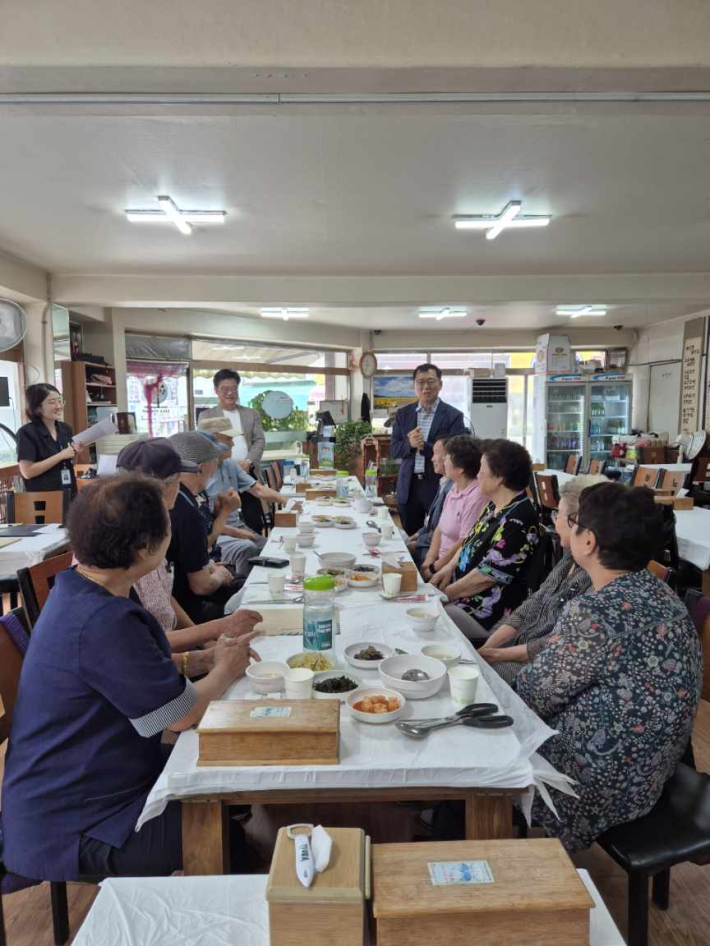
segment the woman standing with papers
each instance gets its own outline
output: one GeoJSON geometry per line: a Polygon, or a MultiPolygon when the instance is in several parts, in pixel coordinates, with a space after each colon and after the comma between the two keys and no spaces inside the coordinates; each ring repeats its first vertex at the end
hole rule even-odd
{"type": "Polygon", "coordinates": [[[67,491],[72,499],[77,494],[77,487],[73,462],[79,450],[72,445],[73,433],[71,427],[62,421],[64,401],[57,388],[47,382],[30,385],[26,390],[26,413],[30,421],[17,431],[17,455],[21,473],[27,489],[33,492],[67,491]]]}

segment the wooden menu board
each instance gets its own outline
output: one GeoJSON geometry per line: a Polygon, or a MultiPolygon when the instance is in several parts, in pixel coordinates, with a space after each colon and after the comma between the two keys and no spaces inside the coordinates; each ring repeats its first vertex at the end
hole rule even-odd
{"type": "Polygon", "coordinates": [[[700,404],[702,360],[705,330],[705,318],[691,320],[685,324],[683,348],[681,379],[681,397],[679,427],[681,433],[692,433],[699,429],[700,423],[700,404]]]}

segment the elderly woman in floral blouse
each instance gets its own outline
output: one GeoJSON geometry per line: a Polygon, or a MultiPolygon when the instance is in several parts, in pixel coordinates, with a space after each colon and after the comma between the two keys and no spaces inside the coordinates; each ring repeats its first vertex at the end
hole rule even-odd
{"type": "Polygon", "coordinates": [[[585,848],[610,827],[639,818],[651,811],[688,744],[699,699],[702,676],[699,640],[683,602],[645,567],[660,538],[660,517],[650,491],[608,482],[583,491],[577,516],[569,516],[571,552],[578,565],[590,575],[592,589],[569,604],[558,621],[548,646],[517,675],[517,693],[558,733],[539,749],[555,768],[574,778],[577,798],[555,793],[554,800],[560,820],[537,798],[532,813],[550,835],[558,836],[569,851],[585,848]]]}
{"type": "Polygon", "coordinates": [[[517,675],[523,666],[535,658],[548,643],[556,623],[566,604],[591,588],[591,577],[576,564],[569,547],[571,532],[567,517],[576,515],[583,490],[596,484],[609,482],[603,475],[580,475],[566,482],[561,488],[559,507],[555,519],[555,526],[564,555],[537,591],[529,597],[511,614],[500,621],[479,653],[511,687],[515,688],[517,675]]]}

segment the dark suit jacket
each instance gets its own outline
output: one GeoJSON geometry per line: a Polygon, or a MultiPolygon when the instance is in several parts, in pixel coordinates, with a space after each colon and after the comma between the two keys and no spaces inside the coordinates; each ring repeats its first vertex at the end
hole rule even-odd
{"type": "MultiPolygon", "coordinates": [[[[392,435],[390,453],[392,457],[403,460],[398,476],[396,498],[398,503],[403,504],[407,502],[413,477],[416,452],[410,445],[407,434],[418,426],[416,413],[418,401],[397,410],[392,435]]],[[[462,413],[452,406],[440,401],[423,449],[425,457],[425,473],[427,477],[437,478],[431,461],[433,445],[438,436],[444,434],[451,436],[468,433],[462,413]]]]}

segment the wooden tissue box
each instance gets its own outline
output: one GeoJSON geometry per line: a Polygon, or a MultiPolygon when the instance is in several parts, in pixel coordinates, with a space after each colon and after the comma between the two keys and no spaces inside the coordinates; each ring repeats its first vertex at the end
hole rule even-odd
{"type": "Polygon", "coordinates": [[[360,828],[326,828],[333,841],[330,863],[324,872],[316,875],[310,888],[304,887],[297,878],[295,867],[294,841],[287,836],[285,827],[278,832],[266,890],[269,913],[270,946],[363,946],[365,931],[365,902],[369,897],[370,875],[370,841],[360,828]]]}
{"type": "Polygon", "coordinates": [[[305,494],[309,487],[307,481],[300,481],[302,482],[297,482],[295,486],[295,490],[297,494],[305,494]]]}
{"type": "Polygon", "coordinates": [[[336,493],[335,488],[328,488],[325,487],[321,488],[308,488],[305,493],[306,500],[313,500],[328,497],[335,497],[336,493]]]}
{"type": "Polygon", "coordinates": [[[595,905],[558,839],[535,839],[530,840],[435,842],[424,844],[390,844],[373,846],[373,913],[377,921],[377,946],[500,946],[517,942],[527,946],[589,946],[589,911],[595,905]],[[434,885],[430,873],[429,864],[451,863],[455,866],[462,861],[487,861],[493,877],[493,883],[434,885]]]}
{"type": "Polygon", "coordinates": [[[298,513],[295,511],[276,510],[274,518],[274,526],[277,527],[291,528],[297,526],[298,513]]]}
{"type": "Polygon", "coordinates": [[[340,700],[236,700],[211,702],[198,728],[199,745],[198,766],[322,765],[339,764],[339,738],[340,700]],[[289,716],[264,715],[263,711],[268,708],[290,709],[289,716]]]}
{"type": "Polygon", "coordinates": [[[415,565],[410,560],[396,565],[390,564],[383,559],[381,569],[383,575],[388,574],[398,574],[402,576],[400,592],[409,592],[416,591],[418,586],[418,573],[415,565]]]}

